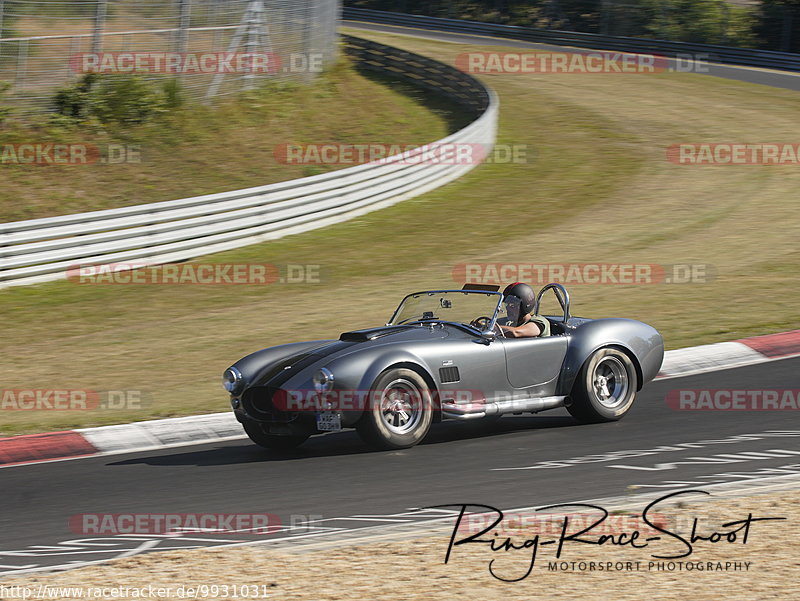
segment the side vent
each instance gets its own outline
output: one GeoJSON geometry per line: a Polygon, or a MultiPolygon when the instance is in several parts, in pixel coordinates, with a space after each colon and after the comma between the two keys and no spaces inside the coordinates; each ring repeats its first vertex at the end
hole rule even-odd
{"type": "Polygon", "coordinates": [[[441,367],[439,370],[439,378],[441,383],[449,383],[456,382],[460,381],[460,375],[458,369],[458,367],[454,366],[448,367],[441,367]]]}

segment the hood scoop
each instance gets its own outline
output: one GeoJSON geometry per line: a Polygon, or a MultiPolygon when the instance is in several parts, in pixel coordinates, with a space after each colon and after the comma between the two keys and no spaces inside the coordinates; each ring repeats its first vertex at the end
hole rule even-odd
{"type": "Polygon", "coordinates": [[[352,331],[340,334],[339,340],[353,342],[363,342],[373,340],[403,331],[415,326],[403,325],[397,326],[385,326],[352,331]]]}

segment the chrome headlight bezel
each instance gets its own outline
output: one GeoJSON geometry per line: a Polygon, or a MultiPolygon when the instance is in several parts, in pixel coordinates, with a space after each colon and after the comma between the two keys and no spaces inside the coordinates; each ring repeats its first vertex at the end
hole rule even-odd
{"type": "Polygon", "coordinates": [[[243,378],[241,373],[236,367],[230,367],[223,372],[222,383],[223,387],[231,394],[236,394],[241,391],[243,383],[243,378]]]}
{"type": "Polygon", "coordinates": [[[333,387],[335,378],[333,374],[329,369],[322,367],[313,375],[312,381],[314,388],[317,393],[329,392],[333,387]]]}

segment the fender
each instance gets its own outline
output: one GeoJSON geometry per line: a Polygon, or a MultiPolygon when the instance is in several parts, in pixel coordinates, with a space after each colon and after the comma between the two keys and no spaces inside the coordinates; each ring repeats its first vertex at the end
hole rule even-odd
{"type": "Polygon", "coordinates": [[[569,395],[578,373],[587,359],[599,348],[611,346],[620,347],[629,353],[637,369],[638,381],[637,390],[656,376],[660,370],[664,354],[663,339],[658,331],[646,324],[635,320],[619,318],[604,318],[585,322],[571,333],[568,348],[557,389],[558,395],[569,395]]]}
{"type": "MultiPolygon", "coordinates": [[[[336,375],[337,386],[342,386],[356,390],[370,390],[374,382],[381,373],[392,366],[400,364],[420,372],[427,381],[433,395],[435,391],[435,386],[433,378],[425,366],[425,362],[415,353],[394,347],[385,349],[387,350],[377,356],[371,353],[365,353],[359,357],[359,353],[351,353],[336,359],[326,366],[336,375]]],[[[354,424],[361,416],[362,412],[350,411],[347,416],[343,415],[343,423],[354,424]]]]}

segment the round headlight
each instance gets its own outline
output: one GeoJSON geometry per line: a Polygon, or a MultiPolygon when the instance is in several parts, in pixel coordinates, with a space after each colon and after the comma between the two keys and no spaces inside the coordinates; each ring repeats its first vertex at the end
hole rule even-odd
{"type": "Polygon", "coordinates": [[[323,367],[315,373],[312,379],[315,390],[318,393],[330,391],[333,387],[334,379],[332,372],[328,369],[323,367]]]}
{"type": "Polygon", "coordinates": [[[224,372],[222,380],[223,387],[231,394],[235,394],[240,390],[242,382],[242,374],[234,367],[230,367],[224,372]]]}

